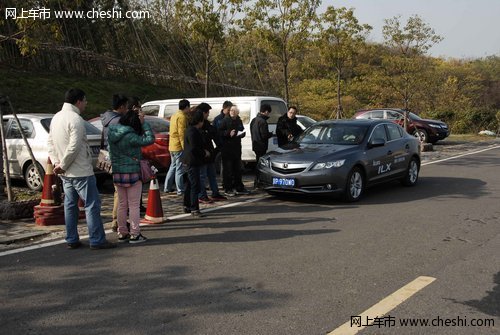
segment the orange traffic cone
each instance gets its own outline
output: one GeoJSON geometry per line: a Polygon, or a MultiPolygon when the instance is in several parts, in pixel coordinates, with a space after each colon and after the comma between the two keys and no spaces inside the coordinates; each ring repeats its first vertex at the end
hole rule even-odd
{"type": "Polygon", "coordinates": [[[53,190],[52,185],[56,185],[56,178],[53,172],[53,166],[49,157],[47,160],[46,172],[44,178],[43,186],[42,195],[40,206],[55,206],[56,204],[53,195],[53,190]]]}
{"type": "Polygon", "coordinates": [[[150,188],[148,194],[148,200],[145,218],[140,221],[143,224],[157,224],[165,222],[169,220],[163,216],[163,212],[159,190],[158,182],[156,178],[153,178],[150,183],[150,188]]]}

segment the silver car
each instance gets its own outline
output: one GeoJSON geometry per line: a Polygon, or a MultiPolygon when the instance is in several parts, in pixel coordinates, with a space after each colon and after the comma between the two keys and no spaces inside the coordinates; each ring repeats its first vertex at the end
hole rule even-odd
{"type": "MultiPolygon", "coordinates": [[[[17,123],[13,115],[3,115],[3,124],[7,150],[9,170],[11,178],[16,179],[24,179],[28,187],[33,190],[41,191],[43,187],[43,176],[40,177],[30,156],[17,123]]],[[[54,114],[17,114],[20,123],[41,172],[44,176],[47,163],[48,155],[47,140],[51,121],[54,114]]],[[[85,122],[88,142],[91,148],[94,167],[97,160],[100,148],[101,132],[95,127],[88,122],[85,122]]]]}

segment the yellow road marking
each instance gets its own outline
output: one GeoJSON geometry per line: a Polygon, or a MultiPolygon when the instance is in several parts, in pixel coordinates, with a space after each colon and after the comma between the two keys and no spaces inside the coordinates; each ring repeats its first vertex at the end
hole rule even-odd
{"type": "Polygon", "coordinates": [[[386,314],[399,305],[408,299],[413,295],[433,282],[436,278],[424,276],[420,276],[411,282],[396,291],[357,316],[360,316],[363,322],[362,325],[351,325],[351,320],[342,325],[328,334],[329,335],[353,335],[364,329],[366,325],[370,325],[374,322],[364,322],[364,320],[373,320],[377,317],[379,318],[386,314]]]}

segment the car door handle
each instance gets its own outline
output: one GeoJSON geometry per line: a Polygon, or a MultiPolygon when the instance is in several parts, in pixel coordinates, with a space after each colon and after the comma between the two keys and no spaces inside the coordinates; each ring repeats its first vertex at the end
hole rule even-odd
{"type": "Polygon", "coordinates": [[[390,149],[387,153],[387,155],[392,155],[393,153],[390,149]]]}

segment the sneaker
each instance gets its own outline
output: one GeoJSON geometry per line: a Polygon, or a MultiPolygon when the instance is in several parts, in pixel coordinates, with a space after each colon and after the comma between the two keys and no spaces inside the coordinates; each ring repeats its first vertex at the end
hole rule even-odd
{"type": "Polygon", "coordinates": [[[209,204],[214,202],[207,197],[201,197],[203,198],[199,198],[199,202],[203,204],[209,204]]]}
{"type": "Polygon", "coordinates": [[[196,218],[205,217],[205,215],[198,210],[194,210],[196,211],[192,211],[191,214],[192,216],[196,218]]]}
{"type": "Polygon", "coordinates": [[[81,247],[82,245],[83,244],[79,241],[72,243],[67,243],[67,248],[70,249],[77,249],[81,247]]]}
{"type": "Polygon", "coordinates": [[[227,197],[220,195],[222,194],[218,194],[213,196],[212,196],[209,198],[213,201],[223,201],[227,200],[227,197]]]}
{"type": "Polygon", "coordinates": [[[128,242],[130,237],[130,235],[128,234],[120,234],[122,233],[118,234],[118,242],[128,242]]]}
{"type": "Polygon", "coordinates": [[[236,191],[236,195],[249,195],[250,193],[251,192],[246,189],[244,187],[242,190],[238,190],[236,191]]]}
{"type": "Polygon", "coordinates": [[[101,244],[95,245],[90,245],[90,249],[93,250],[110,249],[115,248],[118,246],[114,243],[112,243],[108,241],[105,242],[101,244]]]}
{"type": "Polygon", "coordinates": [[[232,190],[226,190],[224,193],[225,196],[230,197],[234,197],[236,194],[237,193],[232,190]]]}
{"type": "Polygon", "coordinates": [[[141,234],[137,235],[131,235],[129,239],[129,243],[133,244],[145,242],[147,241],[147,238],[145,237],[141,234]]]}

